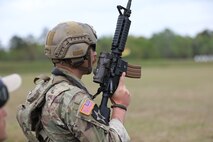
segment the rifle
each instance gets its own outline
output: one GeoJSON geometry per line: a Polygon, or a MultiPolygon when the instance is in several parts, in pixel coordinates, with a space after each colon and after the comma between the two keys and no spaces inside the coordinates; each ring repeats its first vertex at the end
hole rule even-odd
{"type": "Polygon", "coordinates": [[[110,114],[110,108],[107,107],[108,100],[113,94],[117,88],[119,81],[120,77],[124,71],[125,73],[126,71],[126,76],[132,78],[140,78],[141,76],[141,68],[140,66],[130,65],[125,61],[122,58],[122,53],[124,50],[128,35],[131,22],[129,19],[131,12],[130,8],[131,4],[131,0],[129,0],[125,9],[123,6],[118,5],[117,7],[119,14],[117,21],[116,29],[114,35],[112,43],[111,52],[112,53],[105,52],[101,52],[98,61],[97,66],[94,71],[93,82],[98,83],[100,86],[97,91],[98,92],[94,95],[94,99],[98,94],[103,93],[101,103],[99,107],[100,112],[107,122],[109,122],[110,114]]]}

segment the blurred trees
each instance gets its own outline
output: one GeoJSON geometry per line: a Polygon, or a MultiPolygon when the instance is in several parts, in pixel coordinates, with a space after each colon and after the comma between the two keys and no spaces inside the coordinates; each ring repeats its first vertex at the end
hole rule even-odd
{"type": "Polygon", "coordinates": [[[209,55],[213,54],[213,31],[205,30],[204,31],[198,34],[193,41],[193,52],[195,55],[198,54],[204,54],[209,55]]]}
{"type": "MultiPolygon", "coordinates": [[[[213,31],[205,30],[199,33],[194,37],[185,36],[181,36],[175,33],[169,29],[165,29],[164,31],[154,34],[151,38],[146,38],[142,36],[135,36],[131,35],[129,36],[126,44],[126,48],[128,48],[131,53],[128,56],[128,58],[137,59],[148,59],[153,58],[157,59],[161,58],[178,59],[188,59],[192,58],[197,55],[213,55],[213,31]]],[[[44,40],[49,29],[44,28],[40,36],[36,39],[33,35],[29,35],[25,38],[15,35],[11,38],[9,44],[8,48],[4,48],[0,41],[0,60],[17,60],[15,61],[24,60],[31,60],[29,61],[38,60],[43,60],[48,58],[43,54],[44,44],[44,40]]],[[[98,53],[101,51],[110,51],[112,42],[112,36],[103,36],[98,39],[97,49],[98,53]]]]}
{"type": "Polygon", "coordinates": [[[194,47],[191,47],[192,39],[189,37],[183,37],[175,34],[175,33],[168,29],[166,29],[166,30],[160,33],[156,34],[155,33],[151,39],[150,38],[151,45],[155,52],[156,56],[156,57],[161,58],[191,58],[192,56],[192,48],[194,47]]]}

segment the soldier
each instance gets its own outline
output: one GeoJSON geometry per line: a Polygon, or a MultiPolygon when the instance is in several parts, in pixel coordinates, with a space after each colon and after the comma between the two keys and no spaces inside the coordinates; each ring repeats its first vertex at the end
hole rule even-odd
{"type": "Polygon", "coordinates": [[[7,137],[6,128],[6,119],[7,113],[5,109],[4,110],[4,105],[5,105],[9,98],[9,92],[11,92],[17,89],[21,84],[21,77],[17,74],[13,74],[0,78],[0,142],[4,141],[7,137]]]}
{"type": "Polygon", "coordinates": [[[123,125],[126,113],[126,109],[130,102],[130,94],[124,83],[125,77],[125,73],[122,74],[118,87],[114,94],[110,99],[113,104],[119,104],[112,108],[112,115],[109,124],[102,119],[103,117],[98,110],[94,111],[96,106],[97,106],[85,86],[81,80],[82,76],[91,73],[93,64],[96,62],[96,46],[97,38],[96,33],[90,25],[83,23],[71,21],[59,24],[51,30],[49,32],[46,39],[45,48],[45,54],[52,60],[54,67],[52,74],[48,82],[52,85],[45,94],[45,103],[42,109],[41,116],[41,121],[42,127],[38,133],[40,136],[39,141],[64,142],[72,141],[73,142],[126,142],[130,141],[128,133],[123,125]]]}

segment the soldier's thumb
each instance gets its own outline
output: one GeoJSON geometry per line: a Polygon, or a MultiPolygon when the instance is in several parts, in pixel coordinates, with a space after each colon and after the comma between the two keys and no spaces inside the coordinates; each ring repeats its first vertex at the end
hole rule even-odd
{"type": "Polygon", "coordinates": [[[124,86],[125,84],[125,79],[126,73],[124,71],[121,76],[119,81],[119,85],[117,86],[124,86]]]}

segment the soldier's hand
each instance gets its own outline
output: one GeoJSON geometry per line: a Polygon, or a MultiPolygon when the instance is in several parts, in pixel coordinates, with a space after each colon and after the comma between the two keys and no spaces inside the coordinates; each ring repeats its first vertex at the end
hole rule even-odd
{"type": "Polygon", "coordinates": [[[130,102],[130,93],[128,89],[126,88],[125,83],[125,77],[126,73],[124,72],[123,72],[121,77],[120,78],[118,87],[115,92],[112,96],[111,98],[111,102],[114,104],[121,104],[127,107],[128,107],[128,106],[130,102]]]}

